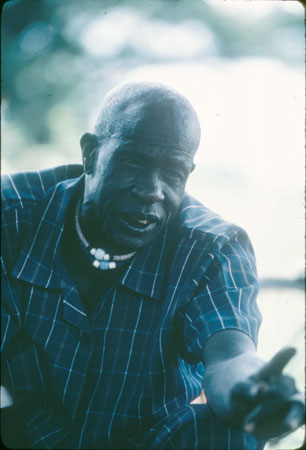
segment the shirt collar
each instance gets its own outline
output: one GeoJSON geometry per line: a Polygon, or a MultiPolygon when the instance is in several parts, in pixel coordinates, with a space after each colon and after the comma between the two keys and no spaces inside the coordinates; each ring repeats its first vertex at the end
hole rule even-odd
{"type": "MultiPolygon", "coordinates": [[[[36,225],[32,229],[20,253],[12,273],[15,278],[46,288],[55,289],[62,289],[63,285],[62,281],[63,275],[61,268],[59,253],[60,243],[64,227],[65,215],[72,196],[83,182],[84,174],[80,178],[63,181],[47,192],[41,207],[37,211],[36,225]]],[[[162,295],[170,265],[171,259],[178,245],[179,241],[185,240],[185,242],[195,239],[185,225],[181,218],[179,229],[175,226],[169,226],[148,246],[137,252],[135,257],[118,280],[120,284],[139,293],[158,300],[162,295]],[[177,232],[177,238],[172,239],[177,232]]],[[[180,244],[181,249],[185,247],[186,251],[191,247],[180,244]]],[[[185,198],[181,210],[186,207],[185,198]]]]}
{"type": "Polygon", "coordinates": [[[155,299],[160,299],[162,293],[168,260],[171,249],[169,248],[168,229],[167,227],[152,243],[137,252],[135,257],[124,273],[120,277],[119,281],[123,286],[155,299]]]}

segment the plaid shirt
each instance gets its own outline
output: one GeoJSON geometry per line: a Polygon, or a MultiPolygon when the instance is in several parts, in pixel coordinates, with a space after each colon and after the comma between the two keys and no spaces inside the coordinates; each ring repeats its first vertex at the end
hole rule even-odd
{"type": "Polygon", "coordinates": [[[246,233],[240,228],[223,220],[217,215],[186,194],[176,217],[152,244],[139,251],[117,282],[102,296],[93,312],[87,316],[76,288],[63,264],[60,250],[66,210],[76,188],[83,183],[82,166],[70,165],[41,171],[2,176],[3,201],[2,238],[2,336],[3,363],[16,404],[20,406],[22,412],[20,420],[31,448],[53,448],[63,441],[68,448],[113,448],[123,442],[138,442],[154,423],[189,403],[201,393],[204,368],[201,362],[202,349],[207,339],[222,329],[237,329],[247,334],[256,342],[261,317],[256,304],[257,282],[254,254],[246,233]]]}

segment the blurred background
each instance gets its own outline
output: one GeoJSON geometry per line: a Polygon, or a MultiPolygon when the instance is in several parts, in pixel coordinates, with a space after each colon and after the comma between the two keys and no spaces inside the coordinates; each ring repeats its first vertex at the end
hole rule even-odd
{"type": "MultiPolygon", "coordinates": [[[[91,131],[99,106],[106,92],[118,83],[135,80],[151,80],[166,83],[182,92],[190,99],[198,113],[202,127],[202,142],[196,158],[197,169],[190,177],[187,190],[206,205],[247,230],[255,247],[262,289],[259,299],[263,320],[259,351],[267,359],[283,345],[295,345],[299,350],[287,369],[297,377],[299,388],[304,389],[304,142],[305,68],[304,9],[300,1],[240,0],[12,0],[5,2],[2,12],[2,173],[50,167],[56,165],[81,162],[79,140],[84,131],[91,131]]],[[[305,432],[301,429],[287,438],[269,443],[268,448],[291,449],[302,445],[305,432]]]]}

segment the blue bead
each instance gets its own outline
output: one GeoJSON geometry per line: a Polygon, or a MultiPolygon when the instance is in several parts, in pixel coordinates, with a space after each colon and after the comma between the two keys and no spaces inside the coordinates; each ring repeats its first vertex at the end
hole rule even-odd
{"type": "Polygon", "coordinates": [[[109,262],[105,261],[101,261],[100,264],[100,269],[103,270],[108,270],[109,268],[109,262]]]}

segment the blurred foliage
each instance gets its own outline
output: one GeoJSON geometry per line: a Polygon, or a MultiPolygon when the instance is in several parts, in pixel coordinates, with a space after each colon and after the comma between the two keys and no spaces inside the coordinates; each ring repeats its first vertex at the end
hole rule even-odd
{"type": "Polygon", "coordinates": [[[180,61],[205,61],[209,58],[239,58],[256,56],[277,58],[290,64],[300,64],[293,42],[286,42],[285,31],[288,27],[300,30],[303,25],[297,14],[286,14],[283,9],[264,16],[260,22],[248,16],[242,20],[215,7],[212,2],[199,0],[10,0],[5,3],[2,10],[2,98],[4,122],[8,124],[7,144],[12,158],[20,155],[19,148],[24,140],[35,145],[45,145],[62,140],[66,131],[78,129],[88,116],[91,99],[96,95],[95,87],[98,83],[104,93],[120,79],[120,75],[140,65],[180,61]]]}

